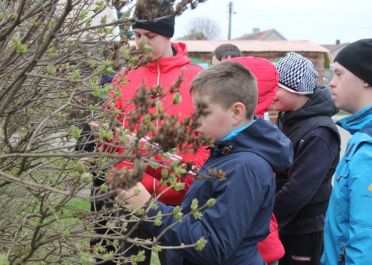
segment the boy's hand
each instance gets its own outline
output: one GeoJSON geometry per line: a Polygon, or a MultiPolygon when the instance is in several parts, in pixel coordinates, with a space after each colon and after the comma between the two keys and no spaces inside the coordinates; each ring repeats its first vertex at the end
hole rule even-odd
{"type": "MultiPolygon", "coordinates": [[[[89,122],[89,125],[92,133],[97,134],[99,131],[101,127],[101,126],[98,122],[94,121],[89,122]]],[[[116,127],[111,127],[115,135],[120,135],[120,128],[116,127]]],[[[127,135],[127,139],[131,141],[133,141],[135,136],[127,135]]]]}
{"type": "Polygon", "coordinates": [[[88,157],[82,157],[78,160],[80,161],[84,164],[86,165],[90,165],[91,161],[92,160],[88,157]]]}
{"type": "Polygon", "coordinates": [[[119,203],[127,202],[133,209],[137,209],[142,207],[150,200],[151,196],[150,194],[143,185],[142,183],[138,182],[135,186],[131,188],[126,190],[118,188],[115,189],[117,195],[116,200],[119,203]]]}
{"type": "Polygon", "coordinates": [[[91,130],[93,133],[97,133],[99,131],[100,125],[99,123],[95,121],[91,121],[90,123],[89,121],[89,125],[91,129],[91,130]]]}

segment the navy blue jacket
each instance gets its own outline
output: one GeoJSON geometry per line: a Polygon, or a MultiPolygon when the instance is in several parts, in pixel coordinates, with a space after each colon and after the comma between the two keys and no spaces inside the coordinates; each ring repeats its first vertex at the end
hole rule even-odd
{"type": "MultiPolygon", "coordinates": [[[[249,265],[261,265],[265,264],[257,251],[257,243],[265,238],[269,231],[269,224],[274,203],[275,191],[275,183],[272,171],[284,170],[292,163],[292,149],[290,141],[270,122],[257,118],[254,123],[230,140],[217,142],[211,150],[210,156],[200,171],[200,177],[195,180],[187,193],[181,206],[184,214],[189,213],[191,203],[194,198],[198,199],[199,205],[203,205],[210,198],[216,198],[216,205],[203,211],[202,220],[197,220],[192,217],[187,217],[169,230],[160,239],[162,245],[174,246],[194,243],[203,236],[208,242],[202,251],[198,251],[194,248],[189,248],[178,250],[166,250],[164,264],[215,265],[221,264],[236,265],[240,264],[249,265]],[[221,169],[225,174],[225,180],[222,181],[210,174],[210,169],[221,169]]],[[[154,236],[158,236],[163,230],[176,221],[171,214],[163,217],[161,226],[156,226],[152,223],[146,223],[147,228],[154,236]]],[[[158,202],[160,210],[163,214],[172,212],[174,208],[158,202]]],[[[159,212],[153,209],[148,214],[153,217],[159,212]]]]}
{"type": "Polygon", "coordinates": [[[294,235],[311,233],[323,231],[325,214],[328,204],[332,188],[331,180],[339,159],[340,143],[340,139],[337,128],[331,117],[338,111],[331,98],[331,94],[328,88],[321,87],[317,87],[305,105],[297,111],[291,112],[280,113],[278,120],[278,126],[292,141],[294,149],[294,160],[293,164],[287,171],[277,175],[277,191],[274,211],[278,221],[280,233],[290,235],[294,235]]]}

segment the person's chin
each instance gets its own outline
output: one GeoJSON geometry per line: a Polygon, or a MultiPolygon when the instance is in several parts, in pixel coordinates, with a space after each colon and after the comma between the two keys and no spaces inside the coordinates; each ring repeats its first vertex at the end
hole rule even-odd
{"type": "Polygon", "coordinates": [[[332,94],[331,99],[335,104],[336,107],[339,108],[340,108],[340,105],[337,99],[337,96],[334,94],[332,94]]]}
{"type": "Polygon", "coordinates": [[[280,111],[280,106],[278,104],[278,100],[274,100],[272,103],[272,105],[271,105],[274,111],[280,111]]]}
{"type": "Polygon", "coordinates": [[[220,138],[221,137],[216,137],[216,135],[206,134],[204,134],[204,137],[213,143],[214,142],[220,138]]]}
{"type": "Polygon", "coordinates": [[[341,109],[339,110],[343,109],[344,106],[338,102],[334,100],[334,101],[336,108],[341,109]]]}
{"type": "Polygon", "coordinates": [[[283,108],[279,106],[273,105],[273,107],[274,111],[279,112],[281,112],[285,110],[283,108]]]}

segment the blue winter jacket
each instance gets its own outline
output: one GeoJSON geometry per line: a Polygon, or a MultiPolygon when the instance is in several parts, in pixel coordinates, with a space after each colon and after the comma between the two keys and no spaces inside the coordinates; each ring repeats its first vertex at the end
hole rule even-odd
{"type": "Polygon", "coordinates": [[[320,262],[325,265],[357,265],[372,264],[372,185],[372,105],[369,105],[358,112],[339,121],[338,124],[352,134],[352,138],[349,140],[345,154],[338,166],[334,178],[334,186],[326,217],[324,236],[324,252],[320,262]]]}
{"type": "MultiPolygon", "coordinates": [[[[292,159],[292,149],[290,141],[270,122],[257,118],[254,123],[231,139],[223,141],[216,142],[211,150],[209,158],[201,169],[199,178],[195,180],[187,193],[181,206],[184,214],[189,213],[192,200],[196,198],[199,202],[199,206],[204,204],[211,198],[216,198],[216,205],[203,211],[202,219],[198,220],[191,216],[178,223],[161,236],[160,241],[163,245],[173,246],[193,244],[200,238],[205,238],[208,242],[203,250],[199,251],[194,248],[189,248],[178,250],[166,250],[162,264],[173,265],[187,264],[194,265],[217,265],[221,264],[232,265],[261,265],[265,264],[257,251],[257,243],[265,238],[269,231],[269,224],[274,203],[275,187],[273,171],[282,170],[290,166],[292,159]],[[224,172],[225,180],[218,180],[209,169],[220,169],[224,172]]],[[[171,214],[163,217],[161,226],[157,226],[152,223],[145,224],[149,230],[155,237],[177,220],[171,214]]],[[[159,209],[153,209],[148,213],[150,217],[156,215],[160,209],[162,214],[171,213],[174,208],[158,202],[159,209]]]]}

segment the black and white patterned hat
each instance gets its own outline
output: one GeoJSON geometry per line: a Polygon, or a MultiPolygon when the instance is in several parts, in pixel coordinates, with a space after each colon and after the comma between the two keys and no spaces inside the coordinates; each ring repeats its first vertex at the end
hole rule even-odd
{"type": "Polygon", "coordinates": [[[304,95],[312,94],[316,86],[316,82],[318,75],[318,73],[315,68],[311,61],[299,54],[294,52],[289,52],[286,56],[280,59],[276,65],[279,75],[279,86],[293,93],[304,95]]]}

